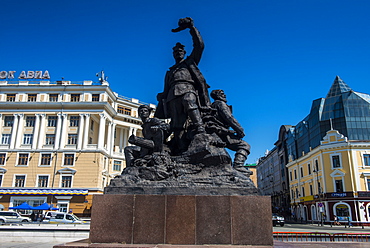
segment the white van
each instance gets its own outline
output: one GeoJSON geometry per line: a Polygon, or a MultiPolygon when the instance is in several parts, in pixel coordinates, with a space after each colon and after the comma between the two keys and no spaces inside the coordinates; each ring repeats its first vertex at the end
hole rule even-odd
{"type": "Polygon", "coordinates": [[[49,211],[51,212],[47,212],[43,221],[52,224],[57,224],[61,223],[70,224],[81,224],[86,223],[78,218],[78,217],[71,213],[59,212],[53,212],[49,211]]]}

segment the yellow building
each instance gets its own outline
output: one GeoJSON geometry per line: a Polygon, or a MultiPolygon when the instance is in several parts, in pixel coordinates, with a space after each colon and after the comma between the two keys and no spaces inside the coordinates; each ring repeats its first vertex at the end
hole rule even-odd
{"type": "Polygon", "coordinates": [[[110,179],[120,174],[125,165],[123,149],[128,143],[128,137],[133,133],[141,136],[141,121],[137,115],[137,109],[142,103],[135,99],[131,99],[120,96],[111,90],[107,81],[101,80],[98,84],[91,81],[76,82],[66,81],[51,82],[47,81],[8,81],[2,80],[0,84],[0,191],[0,209],[5,209],[26,202],[33,206],[37,206],[45,202],[51,204],[63,211],[72,211],[79,216],[89,216],[92,205],[92,195],[103,193],[103,188],[109,184],[110,179]]]}
{"type": "Polygon", "coordinates": [[[338,216],[339,220],[348,222],[348,217],[353,224],[370,224],[370,142],[360,141],[351,141],[335,130],[329,130],[323,139],[320,146],[316,147],[306,154],[295,160],[291,160],[287,165],[290,182],[291,205],[294,218],[305,221],[333,221],[334,215],[338,216]]]}

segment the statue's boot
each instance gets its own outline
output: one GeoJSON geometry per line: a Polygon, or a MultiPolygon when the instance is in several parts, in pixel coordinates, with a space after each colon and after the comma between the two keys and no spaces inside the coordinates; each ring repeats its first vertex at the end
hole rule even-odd
{"type": "Polygon", "coordinates": [[[237,152],[234,159],[233,166],[234,169],[240,172],[245,173],[251,174],[251,171],[247,169],[244,165],[245,162],[248,156],[241,153],[237,152]]]}
{"type": "Polygon", "coordinates": [[[205,128],[202,120],[201,117],[200,113],[198,109],[193,109],[188,111],[188,114],[192,122],[196,127],[196,131],[198,134],[201,133],[205,133],[205,128]]]}

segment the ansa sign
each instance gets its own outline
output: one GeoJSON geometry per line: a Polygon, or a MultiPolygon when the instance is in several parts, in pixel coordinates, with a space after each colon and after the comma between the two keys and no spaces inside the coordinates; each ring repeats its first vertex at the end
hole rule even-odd
{"type": "MultiPolygon", "coordinates": [[[[44,71],[23,71],[19,74],[18,79],[50,79],[50,76],[48,71],[46,70],[46,71],[42,72],[44,71]]],[[[0,71],[0,79],[14,79],[16,71],[0,71]]]]}

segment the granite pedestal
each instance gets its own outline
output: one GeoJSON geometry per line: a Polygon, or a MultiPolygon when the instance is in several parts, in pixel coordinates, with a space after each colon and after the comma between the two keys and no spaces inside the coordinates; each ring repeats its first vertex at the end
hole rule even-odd
{"type": "Polygon", "coordinates": [[[106,194],[104,195],[95,195],[93,200],[94,204],[90,229],[90,242],[95,243],[147,244],[199,245],[209,244],[230,245],[258,245],[273,246],[270,196],[248,196],[192,195],[164,195],[106,194]]]}

